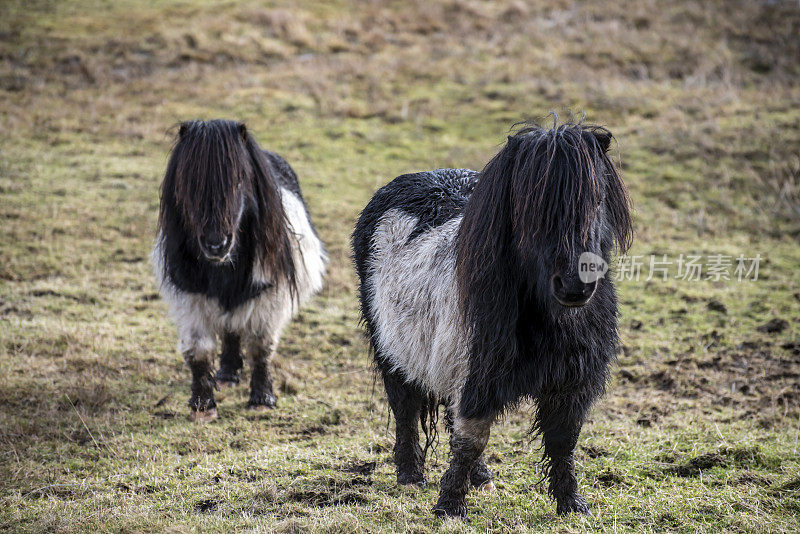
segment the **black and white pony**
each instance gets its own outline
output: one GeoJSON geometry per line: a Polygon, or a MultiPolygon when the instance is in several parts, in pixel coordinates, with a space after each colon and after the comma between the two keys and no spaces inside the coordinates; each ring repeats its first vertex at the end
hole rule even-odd
{"type": "Polygon", "coordinates": [[[214,390],[217,385],[239,383],[243,347],[252,363],[249,406],[257,410],[276,406],[269,363],[281,333],[300,304],[321,289],[327,256],[308,214],[295,173],[282,157],[260,148],[242,123],[223,120],[182,122],[162,186],[158,235],[152,257],[155,274],[179,331],[179,348],[192,371],[191,419],[204,422],[216,418],[214,390]],[[218,338],[223,339],[219,371],[212,373],[218,338]]]}
{"type": "Polygon", "coordinates": [[[568,123],[548,129],[528,124],[514,135],[480,173],[463,169],[443,169],[399,176],[378,191],[361,214],[353,234],[354,259],[359,276],[363,319],[396,421],[395,460],[399,484],[424,484],[424,453],[419,443],[418,423],[434,415],[439,404],[447,406],[452,460],[443,478],[434,514],[463,517],[467,511],[465,497],[470,486],[492,489],[492,475],[482,459],[492,421],[524,399],[536,400],[533,429],[542,436],[550,495],[556,500],[558,513],[589,511],[578,490],[572,457],[581,427],[592,402],[603,392],[617,343],[617,301],[611,279],[586,280],[579,270],[579,259],[594,258],[594,270],[603,267],[596,255],[607,263],[615,244],[625,250],[633,236],[626,188],[607,153],[613,135],[605,128],[568,123]]]}

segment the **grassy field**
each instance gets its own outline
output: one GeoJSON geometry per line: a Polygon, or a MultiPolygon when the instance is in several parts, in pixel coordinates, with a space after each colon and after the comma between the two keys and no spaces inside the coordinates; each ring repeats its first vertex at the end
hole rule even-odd
{"type": "Polygon", "coordinates": [[[800,13],[797,2],[696,2],[450,1],[215,2],[5,0],[0,9],[0,530],[17,531],[448,531],[582,531],[787,532],[800,530],[800,13]],[[543,117],[552,110],[581,113],[615,132],[617,156],[636,208],[634,255],[677,258],[681,255],[761,257],[757,281],[682,280],[673,264],[668,278],[620,282],[622,344],[609,389],[584,429],[577,456],[580,486],[594,513],[591,517],[558,517],[539,480],[539,445],[528,436],[530,406],[496,424],[487,450],[498,490],[470,495],[467,521],[442,521],[429,514],[449,455],[445,438],[428,460],[428,488],[398,489],[392,464],[393,426],[360,329],[347,239],[358,213],[376,188],[402,172],[449,166],[481,168],[519,119],[543,117]],[[160,183],[171,141],[168,128],[184,118],[244,119],[260,143],[284,155],[295,168],[332,262],[325,289],[287,330],[276,359],[279,409],[263,415],[247,412],[244,387],[220,401],[220,420],[202,427],[187,421],[189,379],[147,261],[155,230],[160,183]]]}

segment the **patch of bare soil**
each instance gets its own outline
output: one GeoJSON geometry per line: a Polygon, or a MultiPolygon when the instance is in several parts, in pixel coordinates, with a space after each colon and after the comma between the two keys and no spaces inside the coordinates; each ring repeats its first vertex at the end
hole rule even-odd
{"type": "Polygon", "coordinates": [[[691,477],[700,475],[702,471],[708,470],[717,467],[726,467],[730,466],[747,467],[763,467],[767,465],[767,460],[758,448],[744,447],[722,447],[719,451],[706,453],[692,458],[681,464],[667,466],[664,470],[668,473],[683,477],[691,477]]]}
{"type": "Polygon", "coordinates": [[[370,501],[358,490],[372,485],[372,478],[360,476],[356,476],[344,481],[328,479],[319,480],[317,484],[304,485],[304,488],[312,489],[292,489],[288,491],[285,498],[290,502],[299,502],[316,507],[323,507],[347,504],[363,504],[370,501]]]}
{"type": "Polygon", "coordinates": [[[355,474],[365,476],[371,475],[376,468],[376,462],[372,461],[371,462],[363,461],[355,461],[351,463],[346,465],[339,470],[343,472],[355,474]]]}
{"type": "MultiPolygon", "coordinates": [[[[629,402],[625,409],[637,413],[637,422],[643,426],[651,426],[661,421],[662,417],[669,414],[679,399],[695,399],[701,408],[712,409],[723,406],[740,411],[742,417],[756,417],[767,427],[775,417],[800,417],[800,343],[787,341],[758,339],[746,341],[735,346],[725,345],[721,334],[713,331],[694,340],[693,345],[702,347],[703,351],[689,350],[651,366],[622,368],[619,372],[622,391],[645,386],[655,394],[648,403],[629,402]]],[[[760,331],[776,337],[782,333],[775,320],[768,323],[760,331]]]]}

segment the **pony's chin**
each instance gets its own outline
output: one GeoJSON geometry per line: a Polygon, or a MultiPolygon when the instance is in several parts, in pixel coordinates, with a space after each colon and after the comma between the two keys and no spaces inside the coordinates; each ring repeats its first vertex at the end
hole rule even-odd
{"type": "Polygon", "coordinates": [[[207,262],[213,265],[221,266],[227,264],[231,262],[231,255],[229,251],[227,254],[221,257],[216,256],[212,256],[205,254],[204,255],[207,262]]]}
{"type": "Polygon", "coordinates": [[[556,321],[562,321],[560,320],[568,321],[580,315],[584,309],[588,307],[588,305],[591,301],[591,299],[584,304],[580,305],[576,305],[564,304],[554,298],[551,305],[552,315],[556,321]]]}
{"type": "Polygon", "coordinates": [[[234,248],[235,250],[235,244],[231,243],[223,255],[214,254],[201,245],[199,248],[203,258],[208,263],[215,266],[221,266],[232,263],[234,248]]]}
{"type": "Polygon", "coordinates": [[[565,302],[560,300],[556,298],[557,305],[561,308],[568,310],[577,310],[584,307],[589,303],[591,299],[585,301],[580,303],[575,303],[565,302]]]}

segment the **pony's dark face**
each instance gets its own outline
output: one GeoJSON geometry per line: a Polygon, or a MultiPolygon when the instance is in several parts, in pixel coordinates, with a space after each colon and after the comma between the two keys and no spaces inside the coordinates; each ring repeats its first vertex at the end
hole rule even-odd
{"type": "Polygon", "coordinates": [[[244,125],[230,121],[193,121],[181,124],[179,138],[172,155],[170,165],[175,164],[173,191],[175,201],[183,219],[184,227],[207,261],[217,264],[230,262],[237,243],[237,234],[251,194],[251,176],[253,171],[245,144],[248,135],[244,125]]]}
{"type": "Polygon", "coordinates": [[[577,228],[563,236],[561,241],[553,237],[543,237],[541,245],[542,250],[547,252],[539,256],[538,274],[539,278],[547,278],[547,282],[540,285],[548,288],[556,308],[576,308],[586,305],[594,296],[599,281],[608,270],[609,254],[613,241],[613,234],[605,219],[606,215],[604,203],[601,196],[594,213],[589,213],[589,219],[577,228]],[[579,227],[584,225],[584,231],[579,227]]]}
{"type": "Polygon", "coordinates": [[[511,138],[509,143],[517,146],[511,187],[511,197],[515,244],[521,260],[528,268],[532,289],[543,306],[558,314],[587,305],[591,300],[608,269],[611,249],[616,241],[624,248],[630,239],[631,227],[627,193],[617,171],[607,154],[612,137],[604,128],[586,128],[575,125],[565,125],[551,130],[535,129],[524,131],[511,138]]]}

